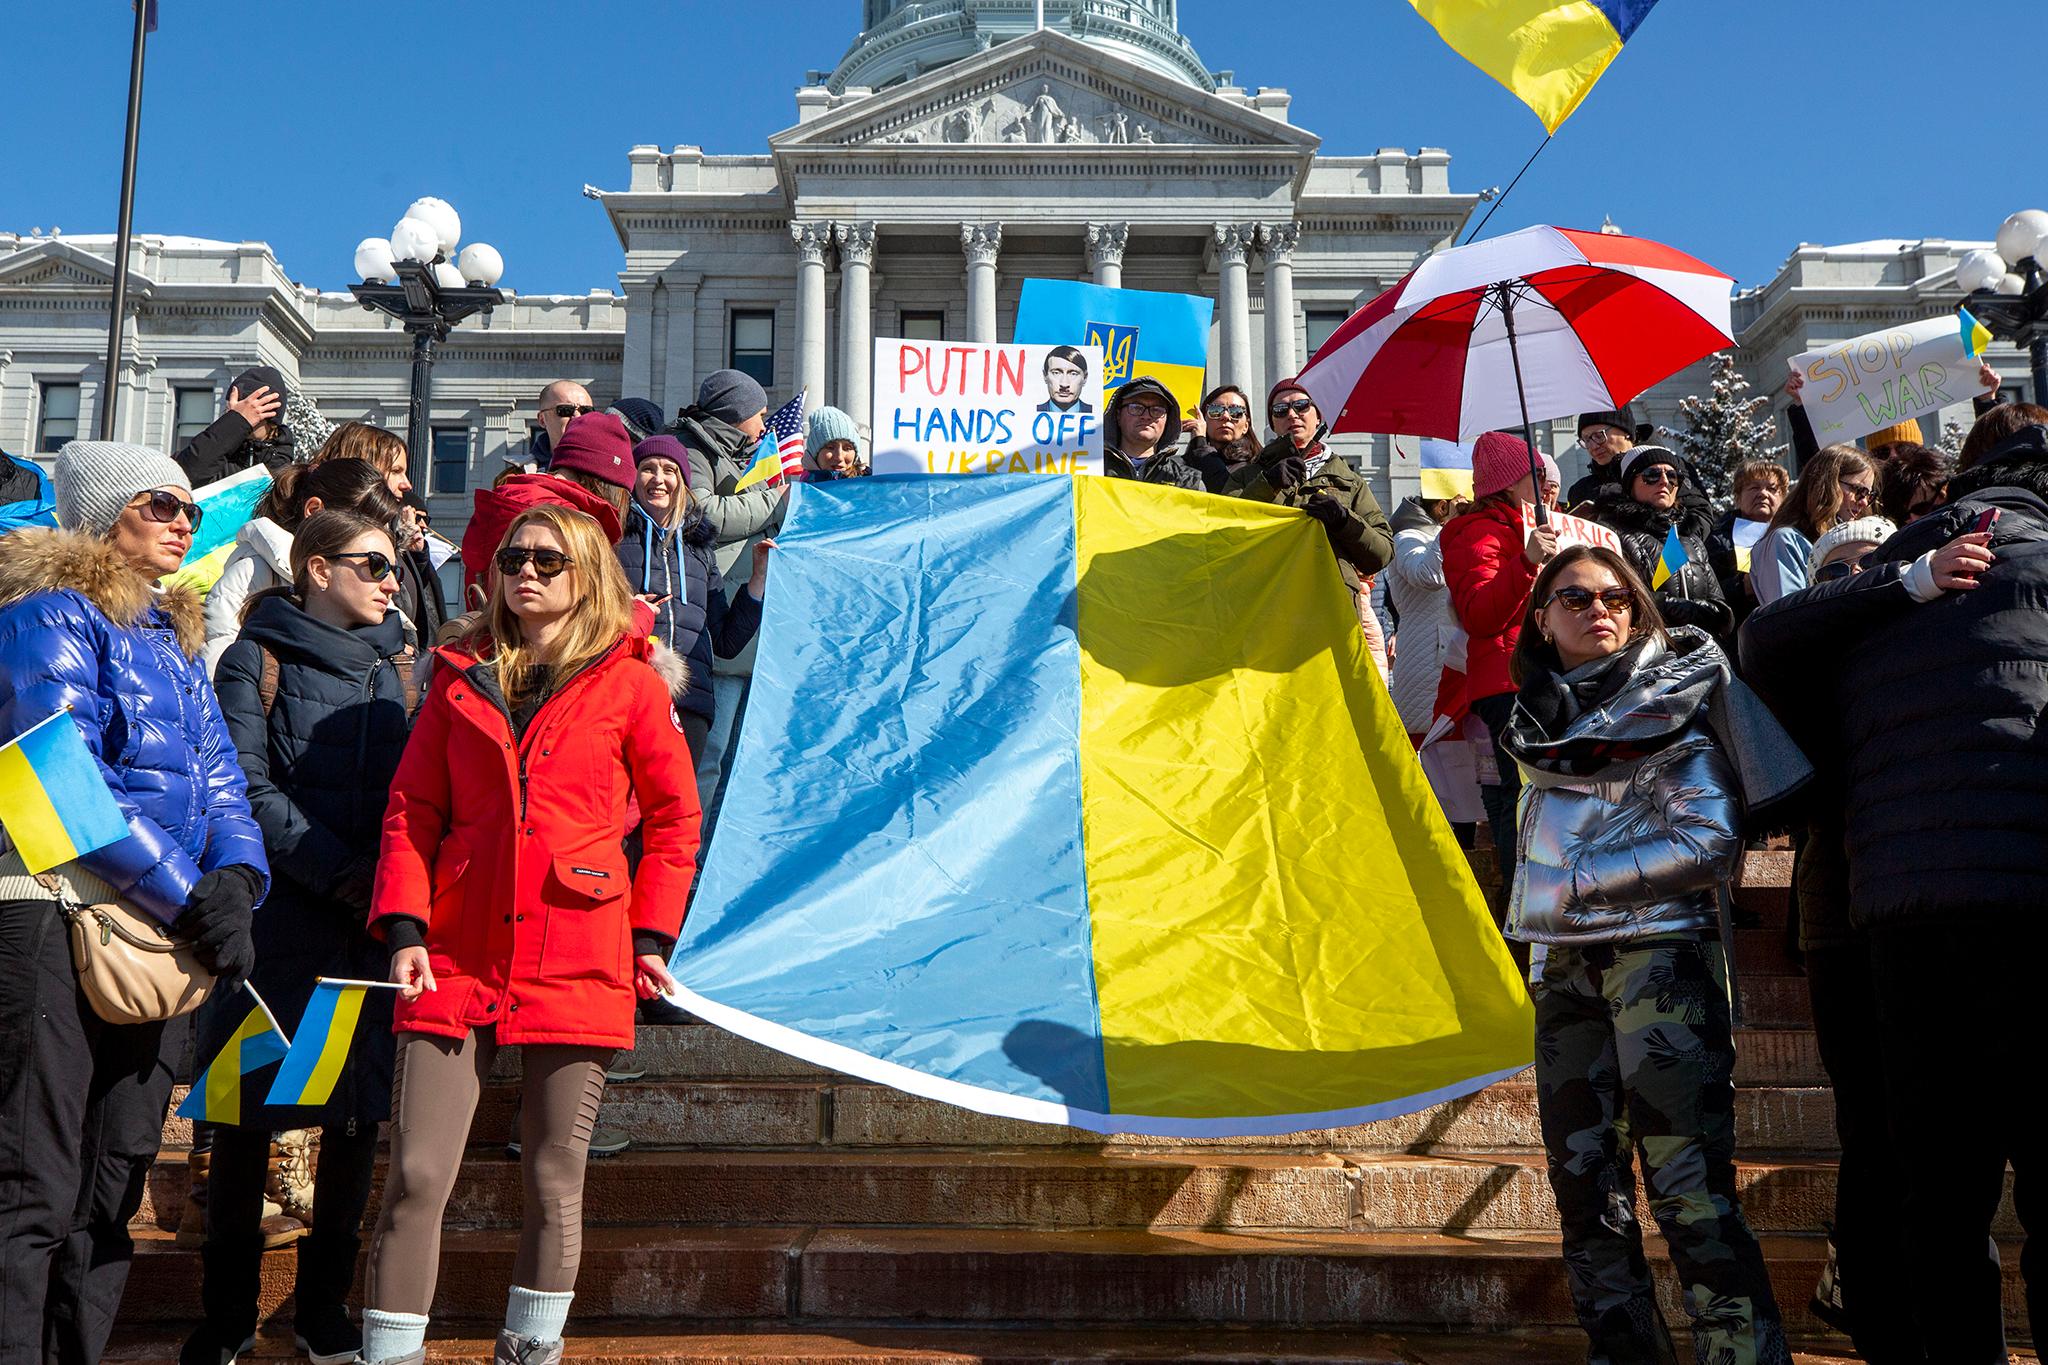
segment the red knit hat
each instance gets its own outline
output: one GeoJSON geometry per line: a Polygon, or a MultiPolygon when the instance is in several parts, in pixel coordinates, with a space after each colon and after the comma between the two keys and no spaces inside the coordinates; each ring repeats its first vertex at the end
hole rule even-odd
{"type": "Polygon", "coordinates": [[[1479,437],[1474,446],[1472,461],[1474,498],[1479,499],[1512,487],[1532,473],[1532,458],[1530,447],[1521,439],[1499,432],[1487,432],[1479,437]]]}
{"type": "Polygon", "coordinates": [[[1301,384],[1298,379],[1290,377],[1282,380],[1273,385],[1269,391],[1267,407],[1269,414],[1274,400],[1281,392],[1295,391],[1313,399],[1313,395],[1308,392],[1301,384]]]}
{"type": "Polygon", "coordinates": [[[552,446],[551,471],[569,470],[584,473],[617,486],[630,489],[634,484],[636,473],[632,439],[621,419],[610,412],[591,412],[578,415],[567,424],[560,440],[552,446]]]}

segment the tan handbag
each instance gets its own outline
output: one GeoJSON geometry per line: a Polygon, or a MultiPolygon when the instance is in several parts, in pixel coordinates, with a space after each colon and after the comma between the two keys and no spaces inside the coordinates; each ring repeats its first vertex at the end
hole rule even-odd
{"type": "Polygon", "coordinates": [[[110,1024],[136,1024],[166,1021],[195,1011],[211,992],[215,980],[189,942],[173,937],[157,919],[120,903],[110,902],[82,906],[70,901],[53,878],[46,874],[37,878],[55,896],[68,923],[72,956],[83,992],[96,1015],[110,1024]]]}

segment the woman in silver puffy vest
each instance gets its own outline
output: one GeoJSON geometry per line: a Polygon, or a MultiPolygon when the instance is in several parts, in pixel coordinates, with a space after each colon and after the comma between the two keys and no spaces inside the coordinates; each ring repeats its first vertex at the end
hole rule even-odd
{"type": "MultiPolygon", "coordinates": [[[[1790,1362],[1762,1254],[1740,1211],[1735,1188],[1733,1045],[1726,957],[1720,937],[1719,893],[1740,856],[1743,785],[1736,774],[1752,699],[1741,693],[1738,721],[1729,717],[1734,684],[1725,655],[1703,630],[1665,625],[1652,592],[1620,554],[1583,545],[1560,552],[1537,577],[1510,668],[1520,689],[1504,746],[1521,768],[1520,848],[1506,932],[1541,948],[1532,973],[1540,1118],[1575,1308],[1597,1361],[1673,1361],[1676,1356],[1657,1307],[1637,1223],[1630,1145],[1639,1153],[1650,1206],[1677,1269],[1699,1359],[1790,1362]]],[[[1781,769],[1804,766],[1788,742],[1765,756],[1781,769]]]]}

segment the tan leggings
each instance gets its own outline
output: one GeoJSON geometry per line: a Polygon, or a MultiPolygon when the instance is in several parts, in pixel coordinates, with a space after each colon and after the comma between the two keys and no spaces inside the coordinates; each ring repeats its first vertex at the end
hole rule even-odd
{"type": "MultiPolygon", "coordinates": [[[[369,1255],[366,1306],[383,1311],[427,1315],[434,1297],[445,1209],[458,1173],[477,1104],[497,1050],[494,1030],[484,1027],[459,1040],[416,1033],[399,1034],[394,1085],[389,1171],[380,1218],[369,1255]]],[[[523,1047],[521,1129],[524,1218],[512,1283],[541,1293],[573,1291],[582,1249],[582,1196],[589,1144],[602,1094],[610,1048],[538,1045],[523,1047]]]]}

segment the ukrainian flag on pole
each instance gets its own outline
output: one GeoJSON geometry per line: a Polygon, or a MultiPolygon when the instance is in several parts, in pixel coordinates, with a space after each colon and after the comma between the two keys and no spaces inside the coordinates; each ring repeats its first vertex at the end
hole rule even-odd
{"type": "Polygon", "coordinates": [[[324,1105],[331,1097],[348,1055],[367,990],[380,987],[395,988],[392,984],[319,978],[311,1001],[299,1021],[297,1035],[265,1101],[272,1105],[324,1105]]]}
{"type": "Polygon", "coordinates": [[[243,1021],[197,1079],[176,1112],[181,1117],[201,1121],[229,1124],[240,1123],[242,1102],[242,1077],[287,1055],[289,1041],[253,985],[243,984],[255,1003],[243,1021]]]}
{"type": "Polygon", "coordinates": [[[116,842],[129,834],[127,822],[67,709],[36,724],[0,748],[0,820],[30,874],[41,873],[116,842]]]}
{"type": "Polygon", "coordinates": [[[1529,106],[1552,135],[1572,115],[1656,4],[1656,0],[1409,0],[1415,9],[1454,49],[1529,106]]]}
{"type": "Polygon", "coordinates": [[[1682,569],[1689,561],[1689,556],[1674,525],[1667,530],[1667,537],[1660,551],[1659,559],[1653,569],[1652,589],[1659,589],[1682,569]]]}

